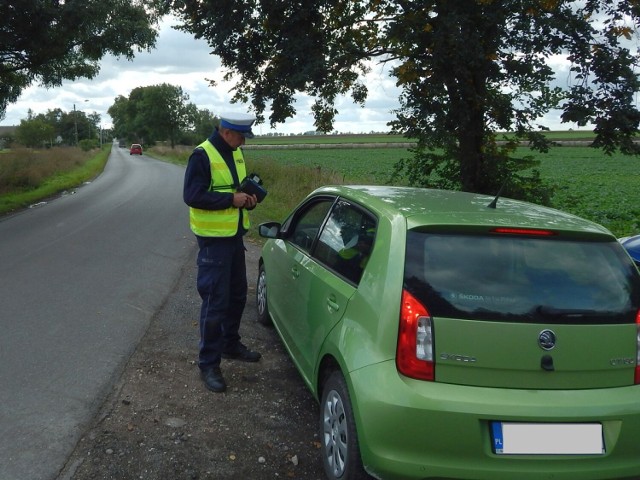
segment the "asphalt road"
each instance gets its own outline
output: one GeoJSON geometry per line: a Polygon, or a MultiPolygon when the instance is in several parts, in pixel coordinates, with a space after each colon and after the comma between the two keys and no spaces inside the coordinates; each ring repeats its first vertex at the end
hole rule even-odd
{"type": "Polygon", "coordinates": [[[128,150],[113,146],[105,171],[94,181],[60,197],[0,220],[0,480],[49,480],[55,478],[84,430],[97,411],[146,329],[152,316],[172,289],[185,263],[193,253],[193,239],[188,226],[188,211],[181,198],[183,168],[157,161],[144,156],[130,156],[128,150]]]}

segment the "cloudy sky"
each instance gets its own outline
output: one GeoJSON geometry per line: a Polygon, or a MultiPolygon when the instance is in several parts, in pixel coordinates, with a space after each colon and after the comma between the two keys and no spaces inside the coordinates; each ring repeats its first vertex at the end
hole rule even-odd
{"type": "MultiPolygon", "coordinates": [[[[182,87],[183,91],[189,95],[189,101],[201,109],[208,109],[216,114],[232,111],[248,111],[247,106],[230,104],[232,84],[221,82],[223,72],[218,58],[209,54],[210,50],[205,41],[194,39],[192,35],[174,30],[171,26],[177,24],[174,19],[169,18],[162,23],[156,48],[150,52],[138,53],[133,61],[108,56],[102,60],[100,74],[92,80],[83,79],[73,82],[67,82],[55,89],[47,89],[34,85],[24,91],[18,102],[9,105],[5,116],[0,125],[18,125],[21,119],[26,119],[28,110],[32,109],[35,114],[44,113],[50,109],[59,108],[65,111],[72,111],[74,107],[88,114],[95,112],[101,115],[102,126],[107,129],[113,121],[106,112],[119,94],[128,97],[133,88],[166,83],[182,87]],[[217,79],[217,87],[210,87],[206,78],[217,79]]],[[[336,106],[340,112],[333,127],[339,132],[355,132],[388,131],[387,123],[394,118],[390,111],[398,107],[398,90],[381,65],[374,66],[367,82],[370,93],[365,109],[356,105],[347,97],[336,106]]],[[[301,95],[295,105],[298,115],[272,130],[267,123],[256,127],[253,132],[266,134],[274,131],[282,133],[301,133],[314,129],[311,113],[311,99],[301,95]]]]}

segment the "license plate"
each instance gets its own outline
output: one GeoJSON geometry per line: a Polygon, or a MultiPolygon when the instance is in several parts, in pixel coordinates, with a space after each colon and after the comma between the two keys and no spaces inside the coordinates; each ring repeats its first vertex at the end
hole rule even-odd
{"type": "Polygon", "coordinates": [[[605,452],[602,430],[602,425],[598,423],[588,423],[584,424],[572,423],[525,423],[503,422],[491,422],[492,436],[494,452],[498,454],[525,454],[580,455],[585,454],[600,455],[605,452]]]}

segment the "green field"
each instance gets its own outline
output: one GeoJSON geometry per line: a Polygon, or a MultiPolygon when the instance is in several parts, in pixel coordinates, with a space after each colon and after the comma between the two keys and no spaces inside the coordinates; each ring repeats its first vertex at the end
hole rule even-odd
{"type": "MultiPolygon", "coordinates": [[[[552,206],[592,220],[605,226],[618,236],[640,233],[640,158],[617,154],[609,157],[600,151],[585,147],[562,146],[553,148],[548,154],[535,154],[541,161],[540,169],[542,177],[555,189],[552,206]]],[[[332,174],[343,183],[365,183],[388,184],[395,163],[401,158],[410,156],[408,149],[404,148],[272,149],[260,149],[256,148],[245,152],[248,161],[259,174],[261,162],[300,167],[310,167],[314,170],[332,174]]],[[[520,148],[518,155],[532,155],[530,149],[520,148]]]]}
{"type": "Polygon", "coordinates": [[[411,156],[407,148],[384,148],[380,149],[366,148],[350,148],[348,149],[310,149],[264,150],[250,150],[245,152],[245,157],[259,164],[260,160],[271,160],[282,164],[309,167],[335,173],[342,178],[342,183],[367,183],[384,184],[389,181],[395,163],[401,158],[411,156]]]}
{"type": "Polygon", "coordinates": [[[640,233],[640,158],[616,154],[609,157],[599,151],[586,147],[557,147],[548,156],[540,156],[541,162],[540,170],[542,177],[554,185],[556,189],[552,200],[554,207],[585,217],[605,226],[618,236],[622,236],[640,233]]]}

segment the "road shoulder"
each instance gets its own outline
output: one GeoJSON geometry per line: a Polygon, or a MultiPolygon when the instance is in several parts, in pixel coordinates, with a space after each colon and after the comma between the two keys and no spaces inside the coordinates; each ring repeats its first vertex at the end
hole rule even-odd
{"type": "Polygon", "coordinates": [[[259,246],[247,240],[247,268],[249,279],[249,297],[241,328],[243,342],[262,353],[262,359],[257,365],[223,360],[222,369],[230,389],[225,394],[214,394],[204,388],[198,376],[197,359],[199,297],[195,289],[195,256],[185,264],[176,286],[156,315],[102,408],[79,442],[57,480],[142,479],[167,479],[298,478],[308,480],[324,478],[319,448],[317,406],[288,357],[274,329],[257,324],[255,308],[255,287],[259,246]]]}

